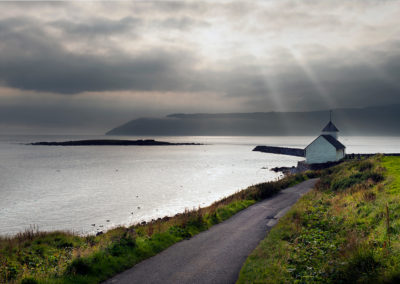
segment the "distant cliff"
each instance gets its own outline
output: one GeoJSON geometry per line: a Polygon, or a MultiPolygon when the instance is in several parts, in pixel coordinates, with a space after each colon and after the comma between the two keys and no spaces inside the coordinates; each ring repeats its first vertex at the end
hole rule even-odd
{"type": "MultiPolygon", "coordinates": [[[[329,110],[324,111],[302,112],[268,112],[246,113],[206,114],[173,114],[163,118],[142,118],[136,119],[113,129],[106,133],[108,135],[272,135],[318,135],[329,119],[329,110]]],[[[337,109],[333,111],[333,119],[336,125],[339,129],[341,135],[400,135],[400,105],[392,105],[354,109],[337,109]]]]}

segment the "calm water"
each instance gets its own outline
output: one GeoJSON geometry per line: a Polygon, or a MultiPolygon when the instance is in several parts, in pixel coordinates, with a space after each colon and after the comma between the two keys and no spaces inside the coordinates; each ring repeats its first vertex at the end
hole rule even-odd
{"type": "MultiPolygon", "coordinates": [[[[314,137],[150,137],[161,141],[207,143],[203,146],[168,146],[126,147],[120,146],[61,147],[31,146],[22,144],[37,141],[57,141],[81,139],[93,139],[106,137],[58,136],[22,136],[12,137],[0,136],[0,235],[10,235],[19,232],[32,225],[38,226],[40,230],[71,230],[78,233],[91,233],[118,225],[135,223],[181,212],[186,208],[206,206],[221,198],[253,184],[278,178],[280,176],[268,169],[277,166],[294,166],[301,158],[261,153],[250,151],[257,145],[274,145],[294,147],[303,147],[312,141],[314,137]]],[[[347,147],[347,153],[400,152],[400,138],[388,137],[347,137],[340,139],[347,147]]],[[[114,137],[133,139],[149,137],[114,137]]]]}

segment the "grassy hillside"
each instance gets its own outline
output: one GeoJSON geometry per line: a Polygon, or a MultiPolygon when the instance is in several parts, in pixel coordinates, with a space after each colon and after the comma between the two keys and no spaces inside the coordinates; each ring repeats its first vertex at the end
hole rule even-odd
{"type": "Polygon", "coordinates": [[[262,199],[269,197],[285,188],[305,180],[308,176],[299,174],[299,175],[290,176],[278,181],[263,183],[250,187],[217,202],[208,207],[185,212],[172,217],[167,217],[144,224],[140,224],[129,228],[122,227],[111,230],[99,236],[79,236],[65,232],[39,232],[32,229],[11,238],[0,238],[0,283],[98,283],[165,249],[175,243],[188,238],[211,227],[211,226],[227,219],[239,211],[262,199]]]}
{"type": "Polygon", "coordinates": [[[314,190],[303,197],[279,222],[248,258],[241,271],[238,283],[400,283],[400,157],[374,157],[366,160],[346,162],[323,172],[321,179],[314,190]]]}

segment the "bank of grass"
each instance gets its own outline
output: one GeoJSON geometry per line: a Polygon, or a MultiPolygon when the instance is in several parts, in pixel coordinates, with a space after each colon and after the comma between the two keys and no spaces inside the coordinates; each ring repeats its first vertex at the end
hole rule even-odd
{"type": "Polygon", "coordinates": [[[241,270],[238,283],[400,283],[400,157],[389,157],[376,156],[360,161],[349,161],[322,172],[321,178],[315,189],[301,198],[270,232],[248,258],[241,270]]]}
{"type": "Polygon", "coordinates": [[[209,207],[186,211],[173,217],[167,217],[127,228],[119,227],[97,236],[80,236],[65,232],[41,232],[33,228],[10,238],[0,238],[0,283],[98,283],[120,272],[182,240],[187,239],[227,219],[239,211],[244,209],[258,201],[274,195],[282,189],[296,184],[305,180],[309,177],[314,177],[315,173],[307,173],[288,176],[278,181],[257,184],[214,203],[209,207]]]}

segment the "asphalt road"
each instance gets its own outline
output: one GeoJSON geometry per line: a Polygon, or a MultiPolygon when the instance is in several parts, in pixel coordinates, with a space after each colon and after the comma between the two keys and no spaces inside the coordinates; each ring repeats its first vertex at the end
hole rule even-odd
{"type": "Polygon", "coordinates": [[[107,284],[124,283],[203,283],[235,283],[241,268],[246,259],[268,232],[296,201],[313,187],[317,179],[311,179],[295,186],[284,190],[273,197],[257,203],[238,213],[223,223],[214,226],[208,230],[197,235],[189,240],[185,240],[174,245],[160,253],[136,265],[132,268],[106,281],[107,284]]]}

